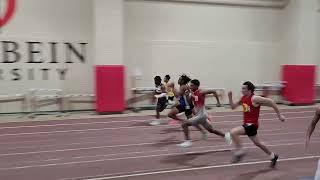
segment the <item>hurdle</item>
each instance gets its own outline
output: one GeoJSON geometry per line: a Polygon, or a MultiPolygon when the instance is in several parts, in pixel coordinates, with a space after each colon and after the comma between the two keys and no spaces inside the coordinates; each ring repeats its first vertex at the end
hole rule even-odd
{"type": "Polygon", "coordinates": [[[280,104],[284,103],[284,101],[282,97],[282,91],[284,87],[285,89],[286,83],[285,81],[276,81],[272,82],[266,82],[260,85],[257,85],[255,91],[260,93],[263,97],[275,96],[278,98],[274,100],[278,103],[280,104]]]}
{"type": "Polygon", "coordinates": [[[221,107],[222,106],[221,101],[225,97],[226,93],[224,92],[226,92],[225,88],[214,88],[202,87],[202,89],[207,90],[215,90],[217,93],[217,97],[216,97],[212,94],[208,95],[206,98],[206,99],[209,98],[215,97],[217,102],[216,104],[206,104],[206,107],[209,108],[214,105],[218,107],[221,107]],[[218,101],[219,99],[220,103],[219,105],[218,101]]]}
{"type": "MultiPolygon", "coordinates": [[[[31,113],[29,116],[29,118],[34,118],[35,116],[41,114],[37,111],[39,111],[39,108],[46,106],[53,105],[55,105],[54,104],[58,106],[58,111],[61,113],[65,112],[64,111],[63,102],[63,94],[61,89],[30,89],[29,91],[30,97],[31,113]]],[[[58,113],[57,117],[59,117],[62,115],[58,113]]]]}
{"type": "Polygon", "coordinates": [[[156,89],[155,87],[137,87],[135,88],[131,88],[131,91],[133,95],[132,98],[131,98],[126,101],[128,108],[134,110],[132,111],[137,112],[139,111],[141,107],[138,107],[136,103],[139,102],[144,101],[149,99],[151,104],[153,104],[155,97],[153,96],[156,89]],[[133,106],[128,106],[131,105],[133,106]]]}
{"type": "MultiPolygon", "coordinates": [[[[27,106],[27,98],[26,94],[9,94],[7,95],[0,95],[0,103],[4,103],[17,102],[21,102],[21,112],[24,113],[28,113],[26,112],[27,106]]],[[[24,115],[20,116],[23,117],[23,116],[24,115]]]]}
{"type": "MultiPolygon", "coordinates": [[[[127,104],[133,104],[133,106],[128,108],[132,108],[135,111],[139,111],[142,107],[137,106],[136,103],[139,102],[150,99],[150,104],[147,105],[148,106],[152,106],[151,104],[154,104],[155,100],[155,98],[153,92],[154,92],[156,88],[154,87],[135,87],[137,88],[132,88],[131,90],[133,94],[133,97],[128,100],[127,99],[127,104]],[[141,96],[136,96],[139,95],[141,96]]],[[[210,90],[208,89],[217,91],[218,96],[219,100],[223,98],[225,95],[225,88],[213,88],[203,87],[203,89],[210,90]]],[[[206,98],[210,98],[215,97],[212,95],[210,95],[206,98]]],[[[210,107],[212,106],[212,104],[208,104],[205,106],[210,107]]],[[[222,105],[217,103],[216,106],[220,107],[222,105]]],[[[172,106],[168,106],[169,109],[172,106]]]]}
{"type": "Polygon", "coordinates": [[[65,94],[67,95],[63,95],[63,103],[67,105],[67,109],[64,109],[64,111],[68,111],[72,110],[72,105],[77,103],[81,103],[81,104],[85,103],[85,104],[89,103],[93,103],[92,104],[96,102],[96,98],[95,94],[65,94]]]}

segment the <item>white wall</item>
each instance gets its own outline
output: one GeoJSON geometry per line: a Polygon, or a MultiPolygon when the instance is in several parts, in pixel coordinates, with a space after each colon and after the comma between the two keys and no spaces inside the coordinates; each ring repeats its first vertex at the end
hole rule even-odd
{"type": "Polygon", "coordinates": [[[158,75],[172,74],[176,80],[179,74],[186,73],[200,80],[204,86],[215,87],[222,87],[239,92],[241,83],[246,80],[250,80],[256,83],[261,83],[265,81],[279,80],[279,58],[280,54],[279,50],[280,40],[281,10],[277,9],[263,8],[241,7],[221,6],[205,4],[161,2],[149,1],[126,1],[125,8],[126,62],[131,71],[137,66],[141,66],[144,74],[143,78],[138,84],[138,86],[148,86],[152,85],[153,76],[158,75]]]}
{"type": "Polygon", "coordinates": [[[94,54],[95,64],[99,65],[103,65],[107,64],[112,65],[123,65],[123,0],[94,0],[94,18],[92,19],[94,22],[94,44],[95,42],[94,50],[94,54]]]}
{"type": "MultiPolygon", "coordinates": [[[[94,84],[93,73],[91,47],[92,43],[93,13],[92,2],[87,0],[17,0],[17,7],[16,12],[12,20],[5,26],[1,29],[0,38],[1,41],[6,40],[18,42],[23,47],[19,50],[22,56],[21,62],[11,64],[5,64],[1,63],[0,69],[7,72],[13,68],[21,68],[23,79],[19,81],[13,81],[9,79],[11,75],[5,75],[5,80],[1,80],[0,94],[4,94],[23,93],[30,88],[62,88],[65,92],[80,93],[93,93],[93,82],[94,84]],[[27,56],[26,46],[23,43],[27,41],[52,42],[65,43],[63,42],[78,43],[88,43],[86,63],[81,63],[74,57],[75,63],[71,64],[60,63],[54,64],[45,63],[37,64],[26,64],[27,56]],[[65,80],[60,80],[55,71],[56,68],[69,68],[65,80]],[[37,73],[35,80],[29,80],[25,79],[28,68],[34,68],[37,73]],[[49,80],[41,80],[41,73],[40,68],[50,68],[49,76],[49,80]]],[[[14,103],[10,105],[4,104],[0,104],[0,112],[6,112],[19,111],[21,107],[14,103]]],[[[40,49],[43,53],[37,58],[43,58],[47,60],[50,55],[48,45],[44,44],[40,49]]],[[[59,45],[57,58],[60,62],[65,60],[65,53],[63,44],[59,45]]],[[[80,106],[74,108],[92,108],[92,104],[87,106],[80,106]]],[[[74,45],[79,51],[81,46],[74,45]]]]}
{"type": "MultiPolygon", "coordinates": [[[[319,20],[320,16],[320,12],[318,11],[320,4],[318,0],[311,0],[305,1],[295,0],[291,0],[288,5],[283,11],[282,29],[281,44],[282,51],[281,55],[281,64],[313,64],[319,66],[320,64],[320,51],[318,50],[320,45],[320,22],[319,20]]],[[[320,77],[318,72],[318,79],[320,77]]]]}
{"type": "MultiPolygon", "coordinates": [[[[319,63],[320,53],[317,49],[320,45],[320,37],[318,33],[320,29],[319,14],[315,9],[320,7],[315,0],[305,1],[291,0],[289,5],[283,9],[255,7],[218,5],[212,4],[133,0],[124,0],[123,4],[115,0],[111,1],[96,0],[94,3],[101,2],[110,13],[104,13],[104,9],[88,0],[17,0],[17,10],[12,20],[1,29],[0,40],[6,40],[15,41],[21,44],[22,61],[26,61],[27,53],[23,43],[27,41],[56,42],[61,43],[66,42],[77,43],[84,42],[88,43],[87,56],[87,62],[83,64],[79,62],[71,64],[28,64],[21,62],[13,64],[1,64],[0,70],[7,72],[14,68],[22,68],[24,78],[27,69],[34,68],[38,73],[36,78],[40,78],[41,73],[40,68],[47,68],[54,69],[49,74],[49,80],[30,80],[12,81],[8,79],[0,80],[1,84],[0,94],[21,93],[30,88],[40,87],[51,88],[60,88],[69,93],[94,93],[93,64],[121,64],[122,59],[127,68],[127,98],[129,94],[129,88],[135,86],[153,86],[153,76],[169,74],[176,80],[181,73],[186,73],[201,80],[203,86],[216,87],[222,87],[239,93],[241,83],[246,80],[250,80],[256,83],[279,80],[279,68],[281,64],[296,63],[319,63]],[[133,73],[136,68],[142,69],[142,79],[134,86],[131,82],[133,73]],[[58,68],[69,68],[66,80],[61,81],[54,70],[58,68]],[[117,26],[110,29],[106,26],[117,26]],[[94,51],[97,57],[92,56],[94,51]],[[125,40],[122,48],[122,40],[125,40]]],[[[10,112],[20,110],[16,103],[9,105],[0,104],[0,112],[10,112]]],[[[42,52],[41,57],[46,58],[49,53],[47,44],[40,48],[42,52]]],[[[60,45],[58,60],[64,60],[65,53],[60,45]]],[[[92,105],[83,105],[74,107],[75,109],[92,108],[92,105]]]]}

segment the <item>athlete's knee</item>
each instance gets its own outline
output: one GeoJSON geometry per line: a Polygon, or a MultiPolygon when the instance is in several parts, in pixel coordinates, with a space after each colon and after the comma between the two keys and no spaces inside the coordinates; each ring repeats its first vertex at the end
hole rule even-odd
{"type": "Polygon", "coordinates": [[[183,122],[182,124],[182,128],[187,128],[189,126],[187,122],[183,122]]]}
{"type": "Polygon", "coordinates": [[[235,129],[231,129],[230,132],[231,136],[238,136],[238,131],[235,129]]]}
{"type": "Polygon", "coordinates": [[[168,115],[169,118],[175,118],[175,114],[171,112],[169,112],[168,115]]]}
{"type": "Polygon", "coordinates": [[[207,131],[211,133],[215,133],[217,131],[215,130],[214,130],[212,126],[207,124],[203,125],[203,126],[207,131]]]}

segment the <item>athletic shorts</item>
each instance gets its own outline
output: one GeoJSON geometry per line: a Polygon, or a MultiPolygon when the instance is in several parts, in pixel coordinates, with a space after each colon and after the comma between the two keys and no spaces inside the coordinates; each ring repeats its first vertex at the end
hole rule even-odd
{"type": "Polygon", "coordinates": [[[175,108],[177,108],[179,112],[180,113],[184,112],[187,117],[193,114],[192,113],[193,105],[192,107],[191,105],[189,109],[185,109],[187,108],[181,105],[179,105],[175,108]]]}
{"type": "Polygon", "coordinates": [[[174,100],[174,96],[170,96],[169,95],[168,100],[173,101],[174,100]]]}
{"type": "Polygon", "coordinates": [[[196,125],[202,125],[211,124],[208,121],[208,116],[207,114],[204,110],[199,112],[191,118],[184,121],[184,122],[188,123],[188,124],[193,126],[196,125]]]}
{"type": "Polygon", "coordinates": [[[156,109],[157,111],[162,112],[165,108],[166,110],[166,108],[168,104],[167,98],[165,97],[160,97],[162,98],[158,98],[156,109]]]}
{"type": "Polygon", "coordinates": [[[250,137],[257,135],[257,127],[255,125],[251,124],[244,124],[243,126],[245,130],[246,135],[250,137]]]}

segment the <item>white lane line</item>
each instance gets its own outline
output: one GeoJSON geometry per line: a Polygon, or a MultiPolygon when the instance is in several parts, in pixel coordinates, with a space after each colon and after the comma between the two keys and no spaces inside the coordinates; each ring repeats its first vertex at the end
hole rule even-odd
{"type": "MultiPolygon", "coordinates": [[[[192,171],[198,170],[213,169],[220,168],[235,167],[251,165],[255,165],[259,164],[270,163],[270,161],[268,160],[260,161],[246,162],[234,164],[228,164],[216,165],[200,167],[190,168],[173,169],[171,170],[154,171],[141,173],[134,173],[130,174],[130,173],[126,175],[110,176],[95,178],[90,178],[86,180],[102,180],[115,179],[126,178],[144,176],[150,175],[163,174],[179,172],[192,171]]],[[[313,159],[320,158],[320,155],[314,155],[312,156],[306,156],[296,157],[281,159],[277,160],[280,162],[295,161],[300,160],[313,159]]]]}
{"type": "MultiPolygon", "coordinates": [[[[179,155],[182,153],[166,153],[162,154],[152,155],[140,156],[136,156],[121,158],[101,159],[95,160],[77,161],[61,163],[55,163],[36,165],[20,166],[4,168],[0,168],[0,171],[15,170],[25,169],[29,168],[33,168],[38,167],[36,168],[43,167],[60,166],[65,165],[84,164],[101,162],[110,161],[124,160],[133,159],[138,159],[155,157],[166,156],[179,155]]],[[[268,145],[269,147],[288,146],[304,145],[304,141],[303,143],[292,143],[268,145]]],[[[208,151],[211,152],[216,152],[231,151],[232,149],[230,148],[228,149],[219,149],[212,151],[208,151]]],[[[202,153],[209,152],[207,151],[202,151],[204,152],[198,151],[193,151],[195,152],[190,152],[184,153],[182,154],[187,154],[202,153]]],[[[250,149],[257,149],[257,147],[255,146],[248,146],[243,148],[250,149]]],[[[318,141],[314,143],[319,143],[318,141]]],[[[271,161],[267,161],[265,162],[269,162],[271,161]]]]}
{"type": "MultiPolygon", "coordinates": [[[[64,133],[70,133],[77,132],[75,133],[92,131],[111,130],[115,130],[124,129],[128,130],[135,129],[150,129],[162,127],[177,127],[181,125],[160,125],[158,126],[132,126],[124,127],[106,128],[102,128],[84,129],[67,130],[63,131],[42,131],[26,133],[16,133],[0,134],[0,137],[5,136],[9,136],[28,135],[49,134],[64,133]]],[[[212,124],[222,124],[226,123],[231,124],[237,124],[242,122],[240,121],[222,121],[220,122],[212,122],[212,124]]],[[[290,118],[290,120],[297,119],[308,119],[314,117],[312,116],[305,116],[301,117],[294,117],[290,118]]],[[[260,119],[260,122],[271,122],[275,121],[275,118],[270,118],[266,119],[260,119]]]]}
{"type": "MultiPolygon", "coordinates": [[[[142,151],[128,152],[124,153],[104,154],[97,155],[83,156],[77,156],[69,158],[71,159],[77,159],[94,158],[98,158],[114,156],[118,156],[131,155],[135,154],[136,155],[140,154],[153,153],[164,152],[175,151],[179,151],[179,149],[173,149],[165,148],[160,150],[142,151]]],[[[229,151],[228,149],[212,150],[209,149],[220,148],[227,148],[228,146],[229,145],[222,144],[220,145],[203,146],[197,147],[192,147],[185,150],[198,150],[205,149],[207,150],[203,152],[218,152],[229,151]]],[[[56,158],[54,159],[49,159],[33,161],[25,161],[19,162],[20,164],[23,163],[28,164],[36,162],[37,163],[42,162],[46,162],[59,161],[66,160],[63,158],[56,158]]],[[[269,141],[265,144],[274,143],[297,143],[302,141],[305,139],[297,139],[293,140],[285,140],[269,141]]],[[[312,142],[315,143],[319,142],[320,144],[320,138],[313,138],[312,142]]],[[[243,143],[243,145],[252,145],[252,142],[245,142],[247,143],[243,143]]],[[[248,147],[252,147],[251,146],[248,146],[248,147]]],[[[253,147],[255,147],[256,146],[252,146],[253,147]]]]}
{"type": "MultiPolygon", "coordinates": [[[[80,138],[81,140],[90,139],[94,139],[99,138],[100,140],[98,141],[81,142],[75,143],[60,144],[42,145],[36,146],[32,145],[28,146],[18,146],[6,148],[5,144],[6,145],[11,144],[17,145],[15,144],[24,143],[45,142],[55,142],[54,140],[50,141],[44,141],[46,140],[40,141],[24,141],[5,143],[0,143],[0,147],[1,146],[1,144],[3,149],[0,148],[0,150],[13,150],[29,148],[41,148],[50,147],[65,146],[82,145],[97,144],[101,143],[101,138],[102,139],[110,136],[94,136],[92,137],[80,138]]],[[[125,144],[115,145],[111,147],[119,147],[136,146],[143,145],[156,144],[153,142],[147,142],[143,143],[125,144]]],[[[259,132],[265,132],[284,131],[288,129],[269,129],[267,130],[259,130],[259,132]]],[[[221,138],[209,137],[208,139],[212,140],[216,139],[220,139],[221,138]]],[[[225,131],[230,129],[223,128],[219,130],[223,130],[225,131]]],[[[158,140],[157,138],[155,141],[158,140]]]]}
{"type": "MultiPolygon", "coordinates": [[[[46,140],[22,141],[14,142],[0,143],[0,146],[5,149],[8,150],[12,150],[26,148],[30,148],[51,147],[62,146],[71,145],[75,145],[92,144],[96,144],[102,141],[100,140],[103,139],[110,136],[100,136],[94,135],[96,136],[89,136],[81,138],[76,139],[78,140],[82,140],[93,139],[98,140],[100,141],[93,141],[74,143],[67,143],[67,142],[60,144],[54,144],[58,139],[46,140]],[[13,145],[20,144],[22,143],[51,143],[51,145],[29,146],[17,146],[10,148],[6,148],[7,145],[13,145]]],[[[280,131],[289,130],[287,129],[273,129],[265,130],[261,129],[263,130],[259,130],[259,132],[267,132],[280,131]]],[[[125,144],[123,145],[114,145],[119,147],[124,146],[135,146],[140,144],[125,144]]],[[[141,143],[141,145],[149,144],[153,144],[153,142],[150,142],[146,143],[141,143]]],[[[220,130],[230,130],[227,128],[223,128],[220,130]]],[[[217,138],[213,138],[209,137],[209,139],[219,139],[217,138]]]]}
{"type": "MultiPolygon", "coordinates": [[[[63,152],[72,151],[86,150],[99,149],[111,148],[136,146],[146,145],[159,144],[158,142],[156,143],[152,142],[154,143],[141,143],[133,144],[115,145],[97,146],[89,147],[77,148],[61,149],[55,150],[37,151],[33,151],[17,153],[12,153],[0,154],[0,158],[3,157],[7,156],[26,155],[32,154],[47,153],[63,152]]],[[[306,132],[286,132],[284,133],[279,133],[263,134],[263,136],[272,136],[285,135],[292,134],[290,135],[297,134],[301,134],[306,132]]],[[[171,142],[181,142],[179,141],[168,141],[171,142]]],[[[217,138],[209,138],[212,139],[219,139],[217,138]]],[[[164,142],[167,143],[169,142],[164,142]]],[[[245,138],[244,136],[243,138],[245,138]]]]}
{"type": "MultiPolygon", "coordinates": [[[[33,125],[12,126],[4,127],[0,127],[0,130],[7,129],[12,129],[27,128],[46,127],[50,127],[67,126],[86,125],[98,124],[102,124],[121,123],[138,122],[142,122],[151,121],[155,119],[148,119],[146,120],[129,120],[111,121],[101,121],[97,122],[97,121],[92,122],[74,123],[63,123],[51,124],[33,125]]],[[[244,115],[240,114],[242,115],[221,115],[215,116],[216,115],[211,116],[214,118],[229,117],[241,117],[244,115]]],[[[283,112],[283,114],[297,114],[302,113],[302,114],[314,112],[315,111],[303,111],[299,112],[283,112]]],[[[275,116],[275,113],[262,113],[261,116],[264,115],[270,115],[274,114],[275,116]]],[[[171,119],[167,118],[163,120],[169,120],[171,119]]]]}

